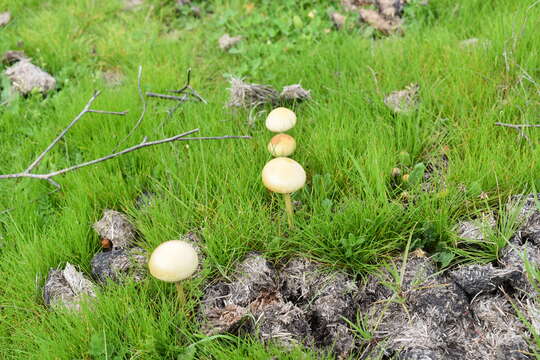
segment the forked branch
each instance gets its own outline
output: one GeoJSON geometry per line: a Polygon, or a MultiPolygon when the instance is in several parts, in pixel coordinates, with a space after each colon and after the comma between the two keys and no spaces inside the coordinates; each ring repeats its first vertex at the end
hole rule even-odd
{"type": "Polygon", "coordinates": [[[90,109],[92,104],[101,93],[96,91],[84,108],[71,122],[24,171],[18,173],[6,174],[0,174],[0,179],[27,178],[32,178],[46,180],[58,189],[62,186],[52,179],[53,177],[88,166],[103,162],[128,153],[144,148],[157,145],[178,141],[211,140],[236,139],[248,139],[252,137],[248,136],[242,136],[230,135],[210,137],[186,137],[194,133],[199,132],[198,128],[167,138],[148,142],[146,137],[138,144],[99,158],[54,171],[37,174],[33,172],[47,154],[86,113],[108,114],[115,115],[124,115],[128,112],[120,112],[97,110],[90,109]]]}

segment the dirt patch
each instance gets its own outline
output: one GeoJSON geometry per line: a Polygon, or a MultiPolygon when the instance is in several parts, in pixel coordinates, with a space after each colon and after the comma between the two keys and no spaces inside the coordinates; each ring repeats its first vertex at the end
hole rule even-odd
{"type": "Polygon", "coordinates": [[[97,253],[93,258],[91,262],[92,273],[100,282],[104,282],[108,279],[115,281],[121,281],[126,278],[132,279],[137,282],[143,280],[146,275],[147,254],[142,248],[132,248],[130,249],[120,249],[97,253]]]}
{"type": "Polygon", "coordinates": [[[315,346],[326,349],[331,347],[341,356],[346,356],[352,351],[354,344],[354,336],[346,324],[346,319],[352,320],[355,314],[356,302],[353,294],[358,290],[354,281],[344,273],[325,273],[323,265],[301,258],[291,260],[288,264],[279,266],[271,265],[261,254],[250,254],[237,268],[231,282],[219,282],[206,289],[200,311],[200,318],[203,324],[203,331],[207,334],[226,332],[249,334],[256,336],[263,342],[275,342],[287,348],[301,344],[307,346],[315,346]]]}
{"type": "MultiPolygon", "coordinates": [[[[439,271],[434,261],[422,251],[412,252],[406,259],[400,258],[390,263],[363,281],[356,281],[343,272],[328,272],[324,265],[302,258],[295,258],[284,264],[272,264],[260,254],[250,254],[239,264],[230,280],[218,282],[206,288],[199,314],[203,332],[209,335],[226,332],[257,337],[263,342],[274,342],[287,348],[298,344],[326,351],[331,349],[337,358],[382,359],[422,359],[426,360],[451,359],[469,360],[478,359],[534,359],[530,331],[523,320],[533,329],[540,328],[540,308],[537,290],[527,277],[525,258],[530,266],[538,268],[540,264],[540,248],[536,231],[540,214],[534,205],[538,195],[513,197],[510,204],[523,206],[518,210],[522,224],[502,253],[500,261],[488,264],[461,265],[445,271],[439,271]]],[[[462,234],[480,240],[484,235],[475,223],[475,228],[462,234]]],[[[489,215],[486,221],[488,225],[493,221],[489,215]]]]}

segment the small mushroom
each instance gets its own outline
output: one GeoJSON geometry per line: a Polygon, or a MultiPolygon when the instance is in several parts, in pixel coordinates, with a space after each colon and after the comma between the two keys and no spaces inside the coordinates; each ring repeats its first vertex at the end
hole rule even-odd
{"type": "Polygon", "coordinates": [[[296,143],[295,139],[291,136],[286,134],[278,134],[273,137],[270,141],[268,145],[268,151],[275,157],[285,157],[291,155],[295,151],[296,147],[296,143]]]}
{"type": "Polygon", "coordinates": [[[264,167],[262,171],[262,180],[265,187],[274,192],[283,194],[285,202],[288,219],[289,227],[293,227],[293,208],[290,194],[300,189],[305,185],[306,179],[306,174],[302,166],[294,160],[286,157],[278,157],[268,162],[264,167]]]}
{"type": "Polygon", "coordinates": [[[185,297],[181,281],[191,277],[197,269],[199,263],[197,251],[193,245],[187,242],[179,240],[171,240],[163,243],[158,246],[151,255],[148,264],[149,270],[152,275],[158,279],[167,282],[175,282],[180,303],[183,305],[185,302],[185,297]]]}
{"type": "Polygon", "coordinates": [[[266,127],[272,132],[278,133],[287,131],[294,127],[296,123],[296,117],[295,113],[291,110],[283,107],[278,107],[270,112],[266,120],[266,127]]]}

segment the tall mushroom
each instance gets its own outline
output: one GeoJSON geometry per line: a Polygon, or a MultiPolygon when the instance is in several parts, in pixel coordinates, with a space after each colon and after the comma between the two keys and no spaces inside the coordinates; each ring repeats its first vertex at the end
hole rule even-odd
{"type": "Polygon", "coordinates": [[[190,277],[194,274],[198,267],[199,262],[197,252],[193,245],[187,242],[179,240],[171,240],[163,243],[158,246],[151,255],[148,264],[149,270],[152,275],[158,279],[167,282],[174,282],[176,285],[179,301],[183,305],[185,302],[185,297],[181,281],[190,277]]]}
{"type": "Polygon", "coordinates": [[[285,202],[288,219],[289,227],[293,227],[293,211],[292,202],[290,194],[302,188],[305,184],[306,178],[306,174],[302,166],[292,159],[285,157],[279,157],[269,161],[264,167],[262,171],[262,180],[265,187],[274,192],[283,194],[285,202]]]}

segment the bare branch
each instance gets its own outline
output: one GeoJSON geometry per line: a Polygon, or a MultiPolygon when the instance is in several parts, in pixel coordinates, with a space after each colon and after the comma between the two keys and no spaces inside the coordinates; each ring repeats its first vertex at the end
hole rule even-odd
{"type": "Polygon", "coordinates": [[[143,148],[162,144],[177,141],[209,140],[238,139],[248,139],[252,136],[231,136],[231,135],[211,137],[199,137],[187,138],[185,137],[199,131],[199,129],[197,128],[172,137],[154,141],[147,142],[145,137],[140,144],[130,147],[118,152],[96,159],[59,170],[44,174],[35,174],[27,172],[0,175],[0,179],[17,178],[22,178],[26,177],[47,180],[56,187],[60,186],[58,183],[54,182],[51,178],[65,173],[102,162],[143,148]]]}
{"type": "Polygon", "coordinates": [[[524,128],[536,128],[540,127],[540,124],[510,124],[506,123],[496,122],[494,125],[498,126],[511,128],[515,129],[518,133],[519,136],[524,138],[525,139],[530,143],[532,143],[530,139],[524,131],[524,128]]]}
{"type": "Polygon", "coordinates": [[[115,115],[120,115],[122,116],[127,114],[129,112],[127,111],[118,112],[110,111],[96,110],[90,109],[86,111],[90,113],[108,114],[115,115]]]}
{"type": "Polygon", "coordinates": [[[497,122],[496,121],[495,125],[498,126],[513,128],[517,129],[526,128],[536,128],[540,127],[540,124],[513,124],[497,122]]]}
{"type": "Polygon", "coordinates": [[[28,173],[32,171],[41,161],[46,154],[58,143],[69,130],[73,126],[80,120],[85,113],[89,110],[91,105],[100,94],[100,91],[96,91],[92,97],[87,103],[83,109],[72,121],[49,145],[34,161],[33,163],[29,165],[25,172],[28,173]]]}
{"type": "Polygon", "coordinates": [[[167,90],[170,92],[179,94],[184,92],[186,89],[190,88],[191,72],[191,68],[188,68],[187,73],[187,80],[185,86],[178,90],[167,90]]]}
{"type": "Polygon", "coordinates": [[[147,108],[147,105],[145,97],[143,92],[141,83],[142,77],[142,65],[139,65],[137,81],[138,89],[139,96],[143,104],[143,108],[139,118],[135,125],[133,127],[126,136],[120,141],[115,149],[115,150],[129,138],[130,138],[137,128],[139,127],[143,120],[145,116],[147,108]]]}
{"type": "Polygon", "coordinates": [[[190,86],[191,74],[191,68],[189,68],[187,72],[187,80],[185,86],[178,90],[167,90],[167,91],[172,93],[181,94],[189,90],[188,94],[194,97],[205,104],[208,104],[208,102],[194,89],[190,86]]]}
{"type": "MultiPolygon", "coordinates": [[[[231,135],[208,137],[194,137],[188,138],[188,136],[199,131],[199,129],[195,129],[167,138],[148,142],[146,135],[141,142],[137,145],[132,146],[125,149],[108,155],[92,160],[47,173],[37,174],[32,172],[40,163],[47,154],[86,113],[91,113],[115,115],[125,115],[127,111],[120,112],[103,110],[97,110],[91,109],[92,104],[101,93],[97,90],[86,104],[83,109],[70,123],[25,170],[19,173],[7,174],[0,174],[0,179],[27,178],[31,178],[45,180],[55,187],[55,191],[61,190],[61,185],[51,178],[85,167],[109,160],[117,157],[143,148],[176,141],[213,140],[236,139],[248,139],[252,137],[248,136],[237,136],[231,135]]],[[[190,90],[181,97],[179,96],[167,95],[148,92],[145,94],[150,97],[156,97],[180,101],[181,102],[189,100],[189,96],[193,96],[197,98],[201,101],[206,102],[189,84],[190,80],[191,69],[188,70],[187,83],[181,91],[190,90]]],[[[139,95],[143,104],[143,110],[137,122],[128,135],[122,142],[129,138],[134,131],[139,127],[144,118],[147,108],[147,106],[141,84],[142,72],[142,66],[139,66],[138,81],[138,87],[139,95]]],[[[0,211],[1,215],[14,209],[0,211]]]]}
{"type": "Polygon", "coordinates": [[[189,98],[187,94],[181,97],[172,95],[169,95],[152,92],[146,92],[146,96],[149,97],[153,97],[170,100],[183,101],[187,101],[189,98]]]}

